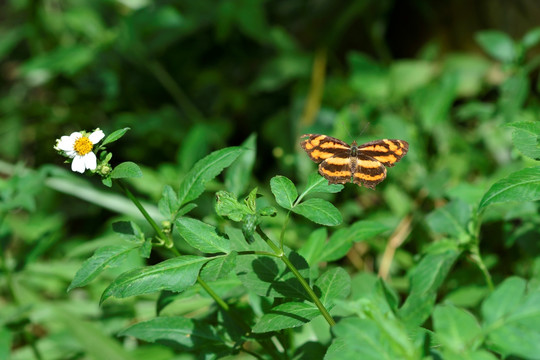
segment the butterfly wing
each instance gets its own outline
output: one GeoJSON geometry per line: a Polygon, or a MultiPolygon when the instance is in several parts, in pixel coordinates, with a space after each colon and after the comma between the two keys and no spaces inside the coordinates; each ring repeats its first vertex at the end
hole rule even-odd
{"type": "Polygon", "coordinates": [[[364,186],[375,190],[375,186],[384,180],[386,176],[387,172],[385,167],[381,162],[362,153],[359,153],[357,157],[357,162],[354,173],[353,178],[353,182],[360,186],[364,186]]]}
{"type": "Polygon", "coordinates": [[[354,167],[357,159],[350,157],[350,150],[339,149],[335,151],[334,156],[328,158],[319,164],[319,173],[330,182],[328,184],[344,184],[350,182],[354,172],[354,167]]]}
{"type": "Polygon", "coordinates": [[[318,134],[305,134],[300,137],[304,139],[301,143],[302,147],[313,161],[319,163],[336,155],[336,154],[344,151],[348,153],[351,147],[346,143],[338,139],[329,136],[318,134]]]}
{"type": "Polygon", "coordinates": [[[385,166],[390,167],[394,166],[408,151],[409,145],[406,141],[393,139],[382,139],[363,144],[358,147],[358,152],[380,162],[385,166]]]}

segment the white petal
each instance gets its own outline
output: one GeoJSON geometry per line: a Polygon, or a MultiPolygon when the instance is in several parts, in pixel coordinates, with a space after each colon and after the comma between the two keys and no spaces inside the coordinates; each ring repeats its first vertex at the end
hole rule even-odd
{"type": "Polygon", "coordinates": [[[72,132],[74,133],[70,134],[69,138],[72,139],[73,143],[74,142],[79,138],[82,137],[82,133],[78,132],[72,132]]]}
{"type": "Polygon", "coordinates": [[[79,156],[75,156],[73,159],[71,169],[75,172],[84,173],[85,169],[85,164],[84,157],[79,156]]]}
{"type": "Polygon", "coordinates": [[[103,131],[98,128],[93,133],[88,136],[89,140],[94,144],[98,143],[101,139],[102,140],[105,135],[103,131]]]}
{"type": "Polygon", "coordinates": [[[95,170],[97,166],[97,162],[96,155],[92,152],[89,153],[83,156],[83,158],[86,169],[95,170]]]}
{"type": "Polygon", "coordinates": [[[60,140],[57,143],[56,149],[57,148],[58,149],[66,152],[72,150],[74,146],[75,140],[68,136],[62,136],[60,140]]]}

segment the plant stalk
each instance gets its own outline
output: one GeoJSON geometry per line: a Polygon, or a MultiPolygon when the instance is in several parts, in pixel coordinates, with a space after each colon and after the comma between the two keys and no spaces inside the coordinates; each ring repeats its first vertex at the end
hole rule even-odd
{"type": "Polygon", "coordinates": [[[307,282],[296,268],[290,261],[286,256],[284,252],[276,246],[270,238],[258,227],[257,232],[265,241],[276,253],[298,280],[309,296],[318,308],[321,313],[330,326],[336,325],[336,322],[311,288],[307,282]]]}

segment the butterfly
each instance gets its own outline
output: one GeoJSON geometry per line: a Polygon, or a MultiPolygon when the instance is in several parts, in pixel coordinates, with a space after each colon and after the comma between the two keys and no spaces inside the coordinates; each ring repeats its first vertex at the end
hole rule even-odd
{"type": "Polygon", "coordinates": [[[405,140],[387,139],[378,140],[359,145],[354,140],[351,146],[338,139],[326,135],[316,134],[306,134],[301,136],[301,145],[312,160],[319,164],[319,173],[332,184],[342,184],[352,182],[372,189],[386,178],[386,167],[392,167],[407,153],[409,145],[405,140]]]}

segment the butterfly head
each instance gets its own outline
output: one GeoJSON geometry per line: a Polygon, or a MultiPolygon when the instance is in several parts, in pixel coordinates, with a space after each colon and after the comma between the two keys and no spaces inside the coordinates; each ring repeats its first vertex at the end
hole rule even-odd
{"type": "Polygon", "coordinates": [[[357,149],[358,145],[356,141],[353,141],[351,145],[351,156],[357,156],[357,149]]]}

